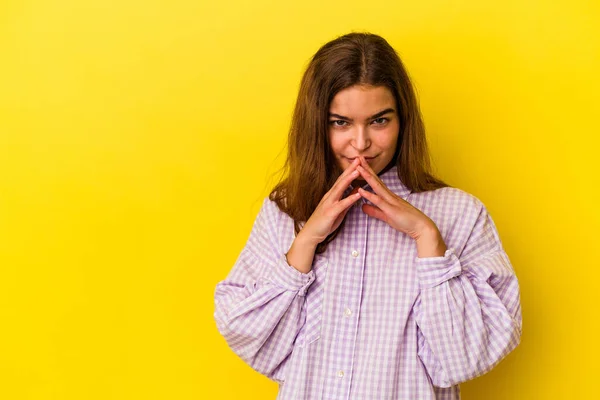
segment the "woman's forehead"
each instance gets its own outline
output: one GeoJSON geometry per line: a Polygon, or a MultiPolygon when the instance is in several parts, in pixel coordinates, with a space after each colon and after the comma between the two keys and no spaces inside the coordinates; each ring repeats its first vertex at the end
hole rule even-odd
{"type": "Polygon", "coordinates": [[[338,92],[333,98],[329,108],[329,112],[353,118],[367,118],[384,109],[389,108],[395,108],[395,99],[391,91],[386,86],[374,86],[355,85],[338,92]]]}

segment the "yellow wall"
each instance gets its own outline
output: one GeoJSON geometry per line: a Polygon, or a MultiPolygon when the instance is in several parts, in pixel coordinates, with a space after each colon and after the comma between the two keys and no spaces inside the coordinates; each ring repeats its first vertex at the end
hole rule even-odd
{"type": "Polygon", "coordinates": [[[444,180],[478,196],[490,209],[521,282],[524,329],[521,346],[489,374],[463,386],[464,399],[580,399],[597,394],[600,261],[597,255],[600,224],[598,180],[600,64],[599,6],[597,1],[360,1],[278,1],[4,0],[0,5],[0,399],[274,399],[277,386],[250,369],[230,351],[212,321],[214,284],[225,277],[245,242],[262,198],[267,192],[266,177],[278,167],[301,74],[310,56],[325,42],[351,30],[366,30],[383,35],[399,51],[417,86],[437,171],[444,180]]]}

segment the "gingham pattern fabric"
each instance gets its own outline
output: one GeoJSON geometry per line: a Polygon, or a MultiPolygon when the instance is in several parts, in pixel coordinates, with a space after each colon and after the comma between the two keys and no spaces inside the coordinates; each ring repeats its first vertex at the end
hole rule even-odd
{"type": "Polygon", "coordinates": [[[518,281],[500,240],[494,223],[483,204],[474,196],[455,188],[444,188],[422,193],[412,193],[400,182],[395,167],[379,176],[388,188],[423,212],[437,224],[448,249],[443,257],[418,258],[414,240],[383,222],[362,213],[360,199],[348,212],[343,229],[323,254],[315,256],[312,270],[304,275],[286,263],[285,256],[294,238],[293,221],[269,199],[265,199],[246,244],[226,279],[218,283],[215,293],[215,319],[219,330],[233,351],[254,369],[279,382],[279,400],[322,399],[380,400],[385,399],[460,399],[459,383],[486,373],[519,344],[521,332],[521,313],[518,281]]]}

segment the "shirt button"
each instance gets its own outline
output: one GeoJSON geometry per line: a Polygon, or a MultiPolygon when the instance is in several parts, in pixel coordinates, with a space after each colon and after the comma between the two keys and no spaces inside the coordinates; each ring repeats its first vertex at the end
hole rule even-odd
{"type": "Polygon", "coordinates": [[[358,257],[359,254],[357,250],[353,250],[351,254],[353,258],[354,256],[354,258],[358,257]]]}
{"type": "Polygon", "coordinates": [[[345,316],[350,316],[352,313],[352,311],[348,308],[347,307],[344,311],[345,316]]]}
{"type": "Polygon", "coordinates": [[[339,370],[337,373],[337,375],[339,378],[343,378],[344,376],[344,372],[343,370],[339,370]]]}

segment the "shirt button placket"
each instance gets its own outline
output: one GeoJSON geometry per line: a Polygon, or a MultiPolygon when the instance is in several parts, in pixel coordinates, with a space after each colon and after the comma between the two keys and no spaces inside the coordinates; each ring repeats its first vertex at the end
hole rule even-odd
{"type": "MultiPolygon", "coordinates": [[[[353,312],[352,311],[349,307],[347,307],[343,310],[343,314],[345,318],[349,318],[351,317],[353,312]]],[[[350,253],[352,259],[357,260],[359,256],[359,251],[356,249],[352,249],[350,253]]],[[[345,374],[344,370],[341,369],[337,371],[336,376],[340,379],[344,378],[345,374]]]]}

